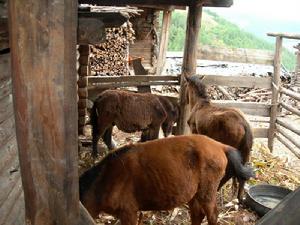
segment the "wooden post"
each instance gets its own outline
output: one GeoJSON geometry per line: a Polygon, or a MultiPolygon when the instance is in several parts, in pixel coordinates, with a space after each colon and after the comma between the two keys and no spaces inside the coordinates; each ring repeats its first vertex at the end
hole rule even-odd
{"type": "Polygon", "coordinates": [[[88,84],[82,81],[87,80],[86,77],[90,75],[90,65],[89,61],[90,47],[89,45],[80,45],[78,50],[79,52],[79,70],[78,68],[79,79],[77,83],[78,87],[78,97],[79,95],[78,108],[79,112],[82,112],[78,116],[78,130],[79,134],[83,134],[85,124],[86,124],[87,105],[88,97],[88,84]]]}
{"type": "Polygon", "coordinates": [[[295,85],[299,87],[300,87],[300,42],[298,45],[293,48],[297,49],[296,54],[296,61],[295,76],[295,85]]]}
{"type": "Polygon", "coordinates": [[[77,2],[73,0],[55,1],[9,0],[9,13],[10,41],[12,60],[13,93],[17,136],[20,165],[25,200],[26,224],[35,225],[62,225],[77,224],[79,215],[77,151],[77,127],[76,58],[77,2]]]}
{"type": "Polygon", "coordinates": [[[178,129],[177,134],[183,134],[188,132],[187,119],[188,113],[186,99],[186,93],[185,76],[189,76],[196,73],[197,64],[196,63],[197,57],[196,52],[197,54],[198,37],[201,24],[202,10],[202,6],[197,4],[197,0],[193,5],[189,6],[188,16],[187,20],[186,37],[185,44],[183,61],[182,68],[180,94],[180,115],[178,125],[178,129]]]}
{"type": "Polygon", "coordinates": [[[280,83],[281,63],[282,47],[282,43],[283,39],[281,36],[277,36],[276,39],[276,45],[274,63],[274,73],[272,81],[272,98],[271,102],[272,106],[271,105],[270,125],[268,137],[268,146],[271,152],[273,151],[274,140],[275,134],[276,124],[275,124],[277,116],[278,106],[279,91],[280,83]]]}
{"type": "Polygon", "coordinates": [[[163,18],[162,25],[160,42],[159,53],[157,66],[156,75],[161,75],[163,68],[165,64],[166,53],[168,45],[169,34],[169,30],[171,22],[172,11],[168,10],[164,10],[163,14],[163,18]]]}

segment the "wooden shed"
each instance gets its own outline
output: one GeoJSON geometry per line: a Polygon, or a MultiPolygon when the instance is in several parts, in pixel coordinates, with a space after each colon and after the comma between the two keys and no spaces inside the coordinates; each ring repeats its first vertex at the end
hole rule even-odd
{"type": "MultiPolygon", "coordinates": [[[[0,177],[0,223],[5,225],[18,224],[54,225],[75,224],[93,224],[84,210],[79,204],[77,160],[78,154],[78,119],[77,96],[77,52],[78,2],[73,0],[57,1],[9,0],[9,7],[6,0],[0,0],[0,129],[0,164],[1,168],[0,177]]],[[[203,6],[216,6],[227,7],[232,4],[232,0],[122,0],[118,1],[96,0],[82,0],[78,3],[121,6],[128,5],[148,8],[178,6],[189,6],[189,11],[183,70],[183,74],[187,75],[195,73],[196,49],[201,18],[201,11],[203,6]]],[[[104,15],[98,18],[105,25],[105,20],[108,16],[115,22],[123,16],[104,15]]]]}

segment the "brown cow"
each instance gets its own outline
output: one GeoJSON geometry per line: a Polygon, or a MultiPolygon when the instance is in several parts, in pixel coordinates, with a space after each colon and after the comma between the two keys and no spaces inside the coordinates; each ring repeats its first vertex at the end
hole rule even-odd
{"type": "Polygon", "coordinates": [[[188,203],[190,209],[192,225],[200,225],[204,217],[207,216],[209,225],[216,225],[218,215],[216,202],[217,190],[221,180],[224,175],[227,163],[230,163],[234,169],[234,175],[240,179],[246,180],[254,176],[252,168],[242,165],[240,156],[238,151],[232,147],[221,143],[202,135],[193,135],[189,136],[178,136],[155,140],[126,146],[112,152],[101,161],[83,174],[80,178],[80,200],[94,218],[101,212],[109,213],[120,219],[122,225],[136,225],[138,211],[157,210],[169,210],[175,207],[188,203]]]}
{"type": "MultiPolygon", "coordinates": [[[[244,164],[249,161],[249,157],[253,141],[253,136],[251,128],[241,111],[233,108],[218,107],[212,105],[207,94],[205,85],[201,81],[198,76],[192,76],[187,78],[188,83],[187,90],[187,100],[190,105],[191,112],[188,121],[192,133],[206,135],[216,140],[234,147],[238,149],[241,152],[243,165],[244,164]]],[[[220,187],[224,185],[233,175],[232,168],[229,166],[226,171],[225,177],[221,181],[220,187]]],[[[244,188],[244,180],[239,180],[238,200],[241,201],[244,188]]]]}

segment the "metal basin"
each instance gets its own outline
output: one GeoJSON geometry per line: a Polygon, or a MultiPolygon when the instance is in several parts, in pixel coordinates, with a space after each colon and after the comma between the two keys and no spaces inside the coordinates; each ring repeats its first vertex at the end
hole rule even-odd
{"type": "Polygon", "coordinates": [[[266,184],[262,184],[264,185],[257,185],[250,187],[248,192],[246,194],[245,204],[251,208],[253,210],[260,216],[261,216],[265,215],[268,211],[275,207],[283,198],[291,192],[291,190],[283,187],[266,184]]]}

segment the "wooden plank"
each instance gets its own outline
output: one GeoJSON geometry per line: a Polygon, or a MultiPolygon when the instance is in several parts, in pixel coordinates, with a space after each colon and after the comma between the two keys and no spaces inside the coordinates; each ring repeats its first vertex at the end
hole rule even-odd
{"type": "MultiPolygon", "coordinates": [[[[142,58],[138,57],[131,60],[130,65],[131,63],[133,68],[135,76],[147,75],[148,77],[148,72],[144,67],[142,64],[142,58]]],[[[138,92],[143,93],[150,93],[151,91],[151,89],[149,85],[139,85],[138,87],[137,85],[138,91],[138,92]]]]}
{"type": "Polygon", "coordinates": [[[276,40],[276,45],[274,63],[274,73],[272,83],[273,83],[272,88],[272,95],[271,104],[272,104],[270,116],[270,126],[268,138],[268,146],[271,152],[273,151],[274,140],[275,130],[275,124],[277,116],[278,108],[279,89],[280,85],[281,62],[282,48],[282,37],[277,37],[276,40]]]}
{"type": "Polygon", "coordinates": [[[231,87],[238,87],[257,88],[271,88],[271,82],[272,78],[268,77],[264,77],[236,76],[230,76],[214,75],[210,75],[202,74],[198,76],[200,77],[204,77],[202,81],[203,81],[204,84],[209,85],[215,85],[231,87]]]}
{"type": "Polygon", "coordinates": [[[281,118],[277,118],[276,123],[277,123],[282,126],[291,131],[299,135],[300,135],[300,129],[299,127],[292,124],[286,121],[281,118]]]}
{"type": "Polygon", "coordinates": [[[224,87],[220,86],[216,86],[217,89],[224,95],[226,100],[234,100],[234,97],[230,95],[230,94],[224,87]]]}
{"type": "Polygon", "coordinates": [[[182,6],[168,5],[149,5],[143,4],[142,6],[140,5],[131,5],[134,7],[138,7],[147,8],[161,10],[177,10],[175,9],[180,10],[186,10],[186,6],[182,6]]]}
{"type": "Polygon", "coordinates": [[[202,11],[202,6],[196,2],[192,2],[194,3],[189,7],[187,19],[186,37],[185,42],[184,53],[182,67],[182,71],[180,85],[180,94],[179,98],[180,106],[180,113],[178,122],[178,126],[177,134],[184,134],[189,132],[189,128],[187,124],[187,118],[189,113],[186,101],[186,81],[185,77],[196,74],[197,63],[196,65],[197,58],[196,53],[197,53],[198,39],[200,29],[201,25],[202,11]]]}
{"type": "Polygon", "coordinates": [[[253,49],[231,48],[224,48],[209,46],[205,45],[198,48],[197,54],[197,58],[203,60],[223,61],[239,63],[261,64],[266,65],[272,65],[273,67],[274,61],[274,53],[270,51],[253,49]]]}
{"type": "Polygon", "coordinates": [[[300,40],[300,34],[284,33],[267,33],[268,36],[283,38],[294,39],[300,40]]]}
{"type": "Polygon", "coordinates": [[[39,1],[38,5],[35,0],[14,0],[9,3],[10,39],[12,62],[12,72],[18,145],[24,191],[26,215],[26,223],[33,225],[52,225],[57,224],[64,225],[77,223],[79,214],[78,173],[77,159],[78,155],[76,87],[76,48],[77,14],[77,2],[72,0],[58,1],[39,1]]]}
{"type": "Polygon", "coordinates": [[[222,107],[228,107],[237,108],[239,109],[246,114],[252,115],[263,116],[268,117],[270,114],[270,105],[265,103],[247,102],[242,102],[226,100],[214,100],[211,102],[215,105],[222,107]]]}
{"type": "MultiPolygon", "coordinates": [[[[293,136],[285,130],[278,125],[276,125],[276,130],[283,136],[287,139],[294,145],[298,148],[300,149],[300,142],[297,140],[299,140],[299,136],[295,137],[293,136]]],[[[299,154],[300,156],[300,153],[299,154]]]]}
{"type": "Polygon", "coordinates": [[[275,137],[285,146],[298,158],[300,159],[300,153],[294,149],[296,148],[286,139],[281,135],[279,134],[275,134],[275,137]]]}
{"type": "Polygon", "coordinates": [[[179,83],[179,78],[178,76],[170,75],[164,75],[160,76],[152,75],[137,75],[133,76],[102,76],[104,77],[98,76],[88,76],[88,83],[90,84],[103,83],[107,83],[132,82],[143,82],[162,81],[175,81],[179,83]]]}
{"type": "Polygon", "coordinates": [[[288,103],[281,102],[280,105],[285,109],[295,114],[300,117],[300,110],[297,109],[287,104],[288,103]]]}
{"type": "Polygon", "coordinates": [[[80,11],[78,12],[79,16],[79,23],[82,18],[92,18],[101,21],[102,25],[100,27],[98,23],[95,28],[98,26],[99,26],[100,31],[102,32],[102,27],[105,28],[119,27],[126,22],[128,18],[121,13],[117,12],[86,12],[80,11]]]}
{"type": "Polygon", "coordinates": [[[268,128],[252,128],[254,138],[267,138],[268,136],[268,128]]]}
{"type": "Polygon", "coordinates": [[[153,6],[160,5],[165,5],[186,6],[193,6],[193,4],[198,5],[203,4],[203,6],[218,7],[229,7],[233,4],[233,0],[206,0],[202,1],[178,0],[171,0],[173,1],[167,0],[148,0],[144,1],[136,0],[113,0],[115,1],[107,0],[79,0],[80,5],[81,4],[94,4],[112,6],[118,6],[135,5],[141,7],[143,7],[143,5],[153,6]]]}
{"type": "Polygon", "coordinates": [[[157,61],[156,75],[161,75],[161,73],[165,64],[166,57],[166,53],[168,45],[169,33],[171,22],[172,11],[166,10],[164,10],[163,14],[163,18],[161,32],[160,42],[159,53],[157,61]]]}
{"type": "Polygon", "coordinates": [[[281,87],[280,90],[280,92],[299,101],[300,101],[300,94],[290,90],[283,87],[281,87]]]}
{"type": "Polygon", "coordinates": [[[149,86],[166,85],[178,85],[178,82],[176,81],[153,81],[151,82],[129,82],[111,83],[97,83],[96,85],[100,88],[107,89],[111,88],[128,87],[132,87],[149,86]]]}
{"type": "Polygon", "coordinates": [[[137,40],[129,46],[132,46],[130,47],[134,46],[140,48],[146,48],[144,47],[148,48],[148,45],[150,49],[152,44],[153,44],[153,40],[151,39],[143,39],[141,40],[137,40]]]}

